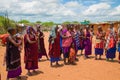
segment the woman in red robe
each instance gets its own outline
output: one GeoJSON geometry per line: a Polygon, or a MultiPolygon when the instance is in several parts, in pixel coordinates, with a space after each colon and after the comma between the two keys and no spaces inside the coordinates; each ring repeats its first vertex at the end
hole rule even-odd
{"type": "Polygon", "coordinates": [[[40,60],[42,57],[42,56],[46,56],[47,60],[49,60],[45,47],[44,40],[44,35],[41,29],[41,26],[39,25],[37,25],[38,38],[38,44],[39,54],[38,58],[39,56],[39,62],[40,60]]]}
{"type": "Polygon", "coordinates": [[[52,63],[55,62],[56,62],[56,65],[59,65],[58,61],[60,60],[60,33],[58,31],[58,27],[53,27],[50,34],[49,41],[49,52],[50,60],[50,64],[52,67],[52,63]]]}
{"type": "Polygon", "coordinates": [[[33,72],[36,72],[36,69],[38,69],[38,45],[37,38],[35,30],[31,27],[27,27],[27,32],[25,36],[24,37],[24,43],[25,57],[24,55],[25,59],[25,69],[29,70],[28,71],[28,75],[32,75],[30,71],[31,70],[33,70],[33,72]]]}

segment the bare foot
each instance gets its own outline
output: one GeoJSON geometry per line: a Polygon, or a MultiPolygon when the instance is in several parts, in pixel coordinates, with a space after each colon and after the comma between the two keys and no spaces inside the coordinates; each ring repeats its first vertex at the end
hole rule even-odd
{"type": "Polygon", "coordinates": [[[30,72],[27,73],[28,76],[32,76],[32,73],[30,72]]]}

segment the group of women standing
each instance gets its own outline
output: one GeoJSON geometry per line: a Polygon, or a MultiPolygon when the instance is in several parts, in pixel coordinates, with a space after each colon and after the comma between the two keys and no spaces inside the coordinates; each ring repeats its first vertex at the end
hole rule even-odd
{"type": "MultiPolygon", "coordinates": [[[[42,56],[46,56],[46,57],[48,61],[50,56],[50,66],[52,67],[54,62],[56,62],[57,67],[58,66],[60,65],[59,62],[62,58],[61,55],[63,55],[64,64],[67,65],[71,64],[74,65],[78,60],[77,56],[78,50],[81,50],[81,53],[79,54],[83,55],[83,49],[84,51],[84,57],[85,59],[89,58],[92,53],[92,47],[93,29],[88,26],[73,25],[69,24],[70,25],[59,25],[52,27],[49,38],[48,43],[49,41],[49,51],[48,55],[47,55],[44,43],[44,35],[41,29],[41,27],[40,25],[36,25],[36,29],[35,29],[32,27],[28,26],[26,29],[26,33],[23,38],[22,33],[20,33],[21,31],[16,32],[16,29],[12,28],[9,28],[8,31],[9,35],[7,39],[6,52],[4,59],[4,65],[6,61],[6,68],[8,72],[7,79],[9,80],[9,78],[20,78],[19,75],[21,75],[22,71],[21,66],[21,58],[20,54],[23,47],[23,42],[24,44],[24,57],[25,69],[29,70],[28,71],[28,75],[32,75],[32,73],[37,73],[36,69],[38,69],[38,60],[39,62],[42,57],[42,56]],[[48,56],[49,54],[49,58],[48,56]]],[[[120,37],[115,30],[115,29],[112,24],[106,33],[101,29],[103,28],[99,26],[96,34],[95,47],[94,51],[95,53],[95,60],[99,59],[97,57],[99,54],[99,58],[100,60],[105,50],[107,60],[111,59],[112,61],[115,57],[116,49],[118,49],[119,53],[120,54],[120,37]],[[116,46],[117,43],[117,48],[116,46]]],[[[120,55],[119,56],[119,61],[120,59],[120,55]]]]}
{"type": "Polygon", "coordinates": [[[71,25],[59,25],[55,27],[52,28],[49,39],[49,52],[51,63],[51,65],[52,67],[52,63],[55,62],[56,62],[57,65],[59,65],[58,62],[60,60],[61,56],[61,54],[63,54],[63,58],[64,62],[65,65],[70,64],[76,64],[75,61],[79,61],[78,60],[77,56],[78,50],[81,50],[81,55],[84,48],[85,50],[85,58],[89,58],[89,54],[90,56],[92,52],[92,37],[91,33],[89,29],[89,27],[83,27],[85,28],[78,26],[80,25],[73,25],[69,24],[71,25]]]}
{"type": "Polygon", "coordinates": [[[29,26],[26,28],[26,32],[23,36],[20,32],[21,32],[21,30],[20,26],[16,27],[19,29],[17,30],[13,28],[8,28],[8,31],[9,35],[7,39],[6,49],[6,53],[4,57],[4,64],[3,64],[4,66],[6,62],[6,69],[8,72],[7,76],[7,80],[9,80],[11,78],[17,78],[19,79],[22,72],[21,65],[21,56],[20,54],[23,48],[23,42],[24,44],[24,57],[25,69],[29,70],[28,71],[27,75],[32,75],[32,73],[37,73],[36,69],[38,69],[38,60],[39,62],[42,57],[42,56],[46,56],[47,58],[48,59],[49,59],[47,55],[46,50],[44,44],[44,35],[42,31],[41,30],[40,25],[36,25],[37,28],[35,30],[33,27],[29,26]]]}
{"type": "Polygon", "coordinates": [[[116,30],[115,29],[113,25],[114,24],[111,24],[106,33],[101,29],[103,28],[99,26],[98,29],[96,36],[96,40],[95,51],[95,59],[97,59],[97,55],[99,55],[99,59],[101,59],[101,54],[102,56],[105,50],[106,58],[107,60],[111,59],[112,62],[113,60],[116,56],[115,57],[116,53],[116,51],[117,49],[119,53],[119,50],[120,46],[117,46],[119,42],[118,38],[119,40],[119,37],[116,30]]]}
{"type": "MultiPolygon", "coordinates": [[[[64,64],[75,64],[75,61],[79,59],[77,59],[78,50],[81,50],[81,56],[84,49],[84,57],[85,59],[89,58],[93,51],[92,50],[92,39],[94,34],[93,30],[94,29],[87,25],[84,25],[83,27],[79,25],[59,25],[55,27],[51,30],[51,32],[49,40],[49,53],[51,61],[51,67],[53,62],[56,62],[58,66],[58,62],[61,58],[61,54],[63,54],[64,64]]],[[[107,62],[108,60],[113,61],[113,60],[116,56],[116,51],[118,51],[119,53],[119,61],[118,61],[120,64],[120,35],[120,31],[117,32],[113,24],[110,24],[110,26],[106,32],[103,30],[101,26],[98,26],[97,31],[95,35],[95,42],[94,46],[95,60],[99,60],[103,59],[100,57],[105,53],[107,62]],[[99,59],[98,57],[99,55],[99,59]]]]}

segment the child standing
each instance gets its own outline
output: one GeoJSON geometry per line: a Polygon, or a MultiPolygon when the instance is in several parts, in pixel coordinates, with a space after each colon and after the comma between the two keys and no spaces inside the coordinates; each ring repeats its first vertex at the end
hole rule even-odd
{"type": "Polygon", "coordinates": [[[76,63],[75,62],[75,58],[76,56],[74,44],[72,42],[72,44],[70,48],[69,61],[70,64],[75,65],[76,63]]]}

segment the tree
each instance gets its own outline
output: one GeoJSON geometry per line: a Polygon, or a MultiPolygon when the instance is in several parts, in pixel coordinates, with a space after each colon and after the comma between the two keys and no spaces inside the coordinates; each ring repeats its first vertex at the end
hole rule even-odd
{"type": "Polygon", "coordinates": [[[68,21],[64,21],[66,22],[63,22],[63,24],[70,24],[72,23],[68,21]]]}
{"type": "Polygon", "coordinates": [[[36,21],[36,23],[41,24],[43,22],[39,21],[36,21]]]}
{"type": "Polygon", "coordinates": [[[45,27],[50,27],[54,26],[55,23],[53,22],[44,22],[41,24],[45,27]]]}
{"type": "Polygon", "coordinates": [[[81,24],[77,21],[73,21],[72,24],[81,24]]]}
{"type": "Polygon", "coordinates": [[[0,34],[8,32],[7,31],[8,27],[16,27],[15,22],[15,21],[9,19],[8,17],[0,16],[0,34]]]}
{"type": "Polygon", "coordinates": [[[24,23],[22,24],[31,23],[29,21],[24,19],[25,20],[21,20],[17,22],[19,23],[24,23]]]}

